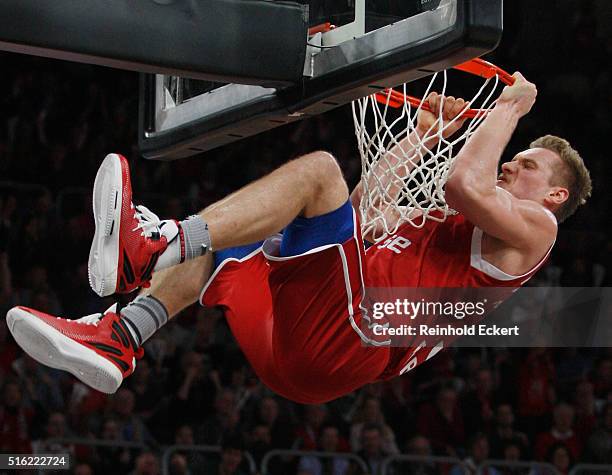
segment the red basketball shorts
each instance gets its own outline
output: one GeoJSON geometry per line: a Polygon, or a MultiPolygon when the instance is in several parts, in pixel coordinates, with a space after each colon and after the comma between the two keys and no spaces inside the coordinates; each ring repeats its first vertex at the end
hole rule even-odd
{"type": "Polygon", "coordinates": [[[363,260],[364,250],[356,219],[353,236],[341,244],[324,245],[292,257],[279,257],[280,235],[271,238],[249,254],[241,258],[227,258],[220,263],[202,291],[200,302],[205,306],[223,306],[230,327],[242,350],[257,374],[266,385],[281,396],[305,404],[321,403],[335,399],[377,379],[388,363],[389,347],[365,346],[360,329],[362,315],[359,308],[364,290],[363,260]]]}

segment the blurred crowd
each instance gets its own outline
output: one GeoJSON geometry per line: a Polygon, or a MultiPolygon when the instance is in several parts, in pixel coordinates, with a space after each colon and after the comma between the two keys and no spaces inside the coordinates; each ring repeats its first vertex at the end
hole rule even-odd
{"type": "MultiPolygon", "coordinates": [[[[171,474],[249,474],[249,459],[258,467],[265,454],[275,448],[358,453],[373,474],[388,454],[454,456],[474,468],[486,459],[548,461],[565,474],[578,462],[612,463],[612,352],[611,348],[551,349],[448,349],[412,373],[385,383],[377,383],[326,405],[304,406],[279,398],[261,384],[238,349],[219,309],[190,307],[146,344],[146,353],[134,373],[114,396],[94,392],[67,374],[38,365],[15,345],[4,321],[0,320],[0,453],[67,452],[73,455],[73,472],[78,475],[105,474],[159,475],[162,449],[170,445],[222,445],[220,456],[178,449],[169,460],[171,474]],[[95,447],[73,442],[55,442],[67,438],[83,438],[134,444],[95,447]]],[[[47,312],[75,317],[101,311],[115,302],[97,298],[88,286],[86,264],[93,227],[90,191],[97,168],[105,153],[120,152],[130,159],[136,197],[163,217],[185,217],[291,158],[316,149],[329,150],[337,157],[350,184],[355,185],[360,171],[350,109],[346,108],[250,138],[194,158],[171,163],[149,162],[137,156],[138,80],[134,73],[1,53],[0,104],[0,315],[15,305],[27,305],[47,312]]],[[[565,137],[582,153],[594,179],[594,193],[588,204],[562,226],[548,266],[537,276],[544,284],[571,286],[611,286],[612,278],[611,195],[605,191],[612,169],[608,141],[612,134],[612,13],[607,1],[544,0],[534,12],[530,2],[520,0],[507,8],[504,39],[496,52],[487,58],[510,70],[519,70],[539,87],[537,106],[521,123],[507,150],[508,159],[540,134],[551,133],[565,137]]],[[[271,458],[270,473],[310,475],[362,473],[346,458],[286,457],[271,458]]],[[[461,473],[459,467],[422,463],[396,464],[394,473],[421,475],[461,473]]]]}

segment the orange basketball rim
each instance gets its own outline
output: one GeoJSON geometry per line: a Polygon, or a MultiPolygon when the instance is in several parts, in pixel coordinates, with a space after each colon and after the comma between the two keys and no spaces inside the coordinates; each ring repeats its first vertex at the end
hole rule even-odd
{"type": "MultiPolygon", "coordinates": [[[[507,85],[513,85],[516,79],[509,73],[497,66],[479,58],[477,58],[458,65],[453,68],[488,80],[497,76],[501,82],[507,85]]],[[[393,89],[387,89],[383,91],[375,94],[377,101],[383,104],[387,104],[391,107],[396,108],[402,107],[406,102],[416,108],[420,108],[431,112],[429,105],[420,98],[407,95],[393,89]]],[[[468,118],[476,118],[483,114],[488,113],[488,109],[479,109],[467,108],[461,115],[461,117],[468,118]]]]}

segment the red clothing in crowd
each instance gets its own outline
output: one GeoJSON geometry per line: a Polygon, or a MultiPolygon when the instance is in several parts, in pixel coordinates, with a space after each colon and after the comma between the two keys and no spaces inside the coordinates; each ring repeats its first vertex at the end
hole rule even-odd
{"type": "Polygon", "coordinates": [[[427,403],[419,411],[417,422],[417,433],[427,437],[431,442],[432,446],[436,452],[446,453],[446,447],[452,447],[463,446],[465,437],[463,418],[457,406],[454,410],[451,420],[446,419],[437,408],[434,403],[427,403]]]}
{"type": "Polygon", "coordinates": [[[535,451],[535,455],[538,460],[543,460],[545,459],[550,448],[557,443],[563,443],[571,453],[574,460],[578,459],[581,450],[581,446],[580,442],[573,431],[563,434],[557,432],[557,431],[553,429],[550,431],[539,434],[536,440],[535,451]]]}
{"type": "Polygon", "coordinates": [[[528,417],[535,416],[541,416],[550,413],[552,409],[552,404],[550,398],[550,393],[553,387],[555,376],[555,372],[553,364],[548,353],[542,353],[532,352],[527,358],[520,368],[518,382],[518,402],[517,407],[519,415],[528,417]]]}

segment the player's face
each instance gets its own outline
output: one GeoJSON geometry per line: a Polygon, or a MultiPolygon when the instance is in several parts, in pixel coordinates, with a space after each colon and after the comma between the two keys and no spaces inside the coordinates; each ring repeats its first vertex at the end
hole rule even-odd
{"type": "Polygon", "coordinates": [[[532,148],[519,153],[510,161],[502,164],[502,170],[498,178],[497,185],[513,194],[516,198],[532,200],[542,203],[551,191],[551,182],[556,169],[562,164],[560,157],[555,153],[549,150],[541,148],[532,148]]]}

